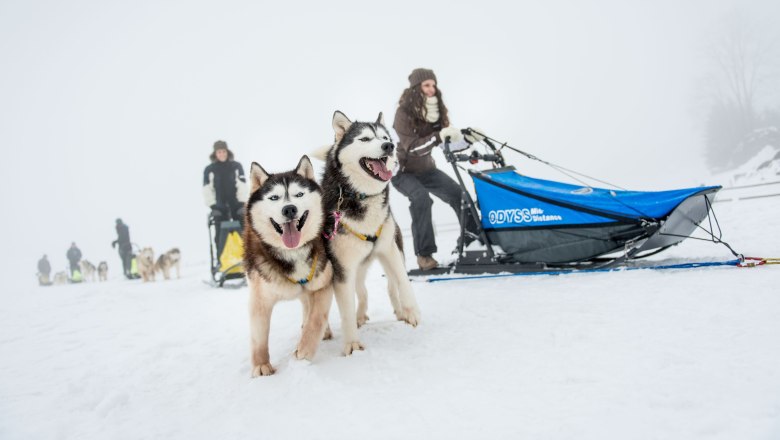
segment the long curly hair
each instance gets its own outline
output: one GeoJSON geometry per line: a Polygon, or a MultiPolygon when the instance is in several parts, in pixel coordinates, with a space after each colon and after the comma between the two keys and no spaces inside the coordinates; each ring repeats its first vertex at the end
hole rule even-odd
{"type": "MultiPolygon", "coordinates": [[[[426,117],[425,98],[421,90],[420,83],[403,91],[399,101],[399,107],[413,117],[413,123],[416,129],[427,123],[426,117]]],[[[443,127],[449,126],[448,109],[444,103],[440,89],[437,86],[435,96],[437,97],[440,117],[439,121],[443,127]]]]}

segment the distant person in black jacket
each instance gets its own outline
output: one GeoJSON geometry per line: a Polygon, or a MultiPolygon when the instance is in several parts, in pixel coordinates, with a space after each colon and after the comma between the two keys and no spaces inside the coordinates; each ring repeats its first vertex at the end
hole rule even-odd
{"type": "Polygon", "coordinates": [[[129,230],[128,226],[118,217],[116,220],[116,230],[118,238],[112,242],[112,247],[118,247],[118,252],[122,262],[123,270],[124,275],[129,279],[134,278],[131,272],[132,254],[132,246],[130,241],[129,230]]]}
{"type": "Polygon", "coordinates": [[[211,210],[214,217],[223,220],[237,220],[243,222],[244,205],[249,197],[243,169],[240,163],[234,160],[234,154],[229,150],[226,142],[219,140],[213,146],[214,151],[210,156],[211,164],[204,169],[203,186],[204,201],[211,210]]]}
{"type": "Polygon", "coordinates": [[[211,164],[204,169],[203,182],[203,194],[205,203],[211,210],[210,216],[214,219],[216,227],[215,239],[218,251],[221,252],[222,247],[219,239],[220,235],[220,225],[222,221],[229,220],[239,221],[243,229],[245,203],[248,199],[248,190],[243,168],[239,162],[235,161],[233,153],[229,150],[226,142],[219,140],[214,143],[213,151],[210,156],[211,164]]]}
{"type": "Polygon", "coordinates": [[[39,285],[47,285],[51,284],[50,281],[50,277],[51,267],[46,255],[42,255],[44,256],[39,260],[37,265],[38,269],[39,285]]]}
{"type": "Polygon", "coordinates": [[[67,250],[66,256],[69,262],[71,275],[72,277],[78,271],[80,274],[79,263],[82,257],[82,254],[80,250],[76,245],[75,242],[72,242],[71,247],[67,250]]]}

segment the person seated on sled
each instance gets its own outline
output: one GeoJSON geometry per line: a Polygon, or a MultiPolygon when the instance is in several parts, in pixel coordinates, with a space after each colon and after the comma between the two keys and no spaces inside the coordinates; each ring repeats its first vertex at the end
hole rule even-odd
{"type": "Polygon", "coordinates": [[[204,169],[203,188],[204,203],[211,209],[210,215],[215,224],[215,240],[218,251],[221,250],[219,239],[221,221],[232,220],[239,221],[243,229],[245,203],[248,199],[248,190],[243,168],[239,162],[235,161],[233,153],[229,150],[226,142],[219,140],[214,143],[213,151],[210,156],[211,164],[204,169]]]}
{"type": "Polygon", "coordinates": [[[82,256],[80,249],[76,245],[73,241],[66,254],[68,260],[70,265],[71,278],[81,280],[81,274],[79,266],[82,256]]]}
{"type": "Polygon", "coordinates": [[[129,235],[129,228],[120,218],[116,218],[116,226],[115,226],[118,238],[112,242],[112,247],[116,248],[118,244],[118,252],[122,262],[124,276],[129,279],[140,278],[137,274],[133,275],[131,268],[132,260],[133,258],[132,247],[129,235]]]}
{"type": "Polygon", "coordinates": [[[39,285],[47,285],[51,284],[50,277],[51,267],[46,255],[44,254],[42,258],[39,260],[37,265],[38,271],[39,285]]]}
{"type": "MultiPolygon", "coordinates": [[[[431,152],[434,147],[443,146],[446,137],[450,137],[452,151],[469,147],[460,131],[450,124],[448,110],[443,101],[434,71],[418,67],[409,76],[409,87],[402,92],[395,116],[393,127],[399,137],[397,151],[400,168],[391,181],[394,187],[410,200],[410,208],[414,249],[420,269],[429,270],[437,267],[438,263],[432,256],[437,251],[432,220],[432,194],[448,204],[456,213],[456,217],[460,222],[461,188],[452,178],[437,168],[431,152]]],[[[477,231],[476,224],[472,216],[467,215],[465,229],[476,237],[477,231]]],[[[467,236],[466,245],[475,239],[467,236]]]]}

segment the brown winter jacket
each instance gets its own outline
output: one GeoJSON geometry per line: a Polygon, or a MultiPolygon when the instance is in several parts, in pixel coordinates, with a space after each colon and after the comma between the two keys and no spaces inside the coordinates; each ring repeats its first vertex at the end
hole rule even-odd
{"type": "Polygon", "coordinates": [[[439,132],[442,128],[440,122],[430,123],[426,121],[418,127],[414,122],[414,117],[400,107],[396,111],[393,127],[400,138],[397,150],[401,172],[406,172],[414,174],[420,174],[436,168],[435,162],[430,153],[433,148],[441,143],[439,132]]]}

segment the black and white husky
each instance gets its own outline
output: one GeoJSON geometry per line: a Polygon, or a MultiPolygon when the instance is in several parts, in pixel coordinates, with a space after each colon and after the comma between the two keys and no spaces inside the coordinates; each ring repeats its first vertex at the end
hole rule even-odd
{"type": "Polygon", "coordinates": [[[170,279],[170,270],[175,267],[177,276],[177,278],[180,278],[180,266],[181,256],[178,248],[173,248],[160,256],[154,266],[155,271],[161,272],[166,280],[170,279]]]}
{"type": "Polygon", "coordinates": [[[324,229],[328,239],[326,243],[334,271],[334,290],[341,317],[345,356],[364,348],[358,339],[357,327],[367,320],[367,291],[365,285],[366,271],[373,260],[378,259],[388,278],[388,293],[397,318],[417,327],[420,320],[420,312],[406,273],[400,229],[394,219],[389,206],[389,183],[397,162],[395,147],[386,128],[381,113],[375,123],[350,121],[343,113],[335,111],[332,123],[335,133],[335,143],[317,152],[318,157],[326,161],[322,184],[324,208],[326,213],[324,229]],[[356,293],[358,298],[357,311],[355,305],[356,293]]]}
{"type": "Polygon", "coordinates": [[[303,305],[303,330],[296,352],[297,359],[312,359],[321,339],[328,333],[327,320],[333,296],[332,283],[332,265],[327,257],[322,230],[323,215],[321,190],[314,178],[314,171],[308,156],[303,156],[295,170],[276,174],[269,174],[257,163],[252,163],[250,175],[251,192],[246,211],[244,235],[244,267],[250,291],[249,301],[252,377],[271,375],[275,371],[269,360],[268,340],[272,310],[277,301],[299,299],[303,305]]]}

